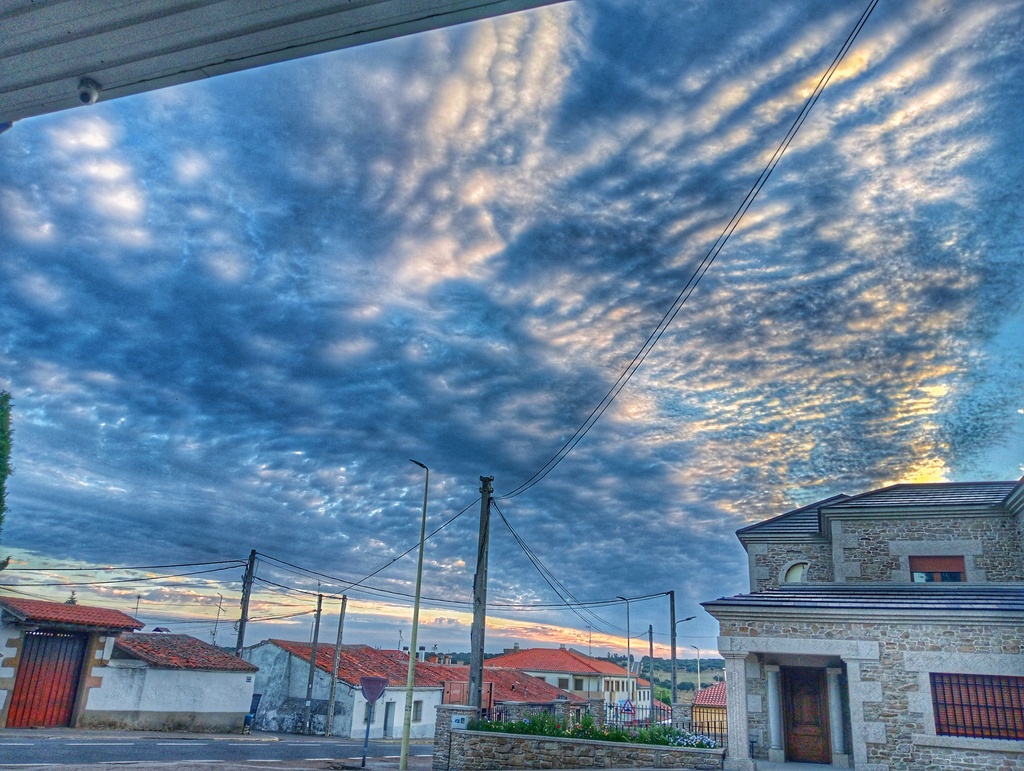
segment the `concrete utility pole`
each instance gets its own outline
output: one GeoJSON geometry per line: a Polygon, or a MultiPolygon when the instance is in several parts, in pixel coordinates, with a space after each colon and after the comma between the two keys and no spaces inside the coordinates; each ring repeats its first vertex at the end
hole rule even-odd
{"type": "Polygon", "coordinates": [[[240,600],[241,609],[236,646],[236,656],[241,659],[243,650],[245,631],[249,613],[249,605],[253,581],[255,573],[256,551],[254,548],[250,553],[248,560],[246,571],[243,577],[243,585],[241,601],[240,600]]]}
{"type": "Polygon", "coordinates": [[[311,652],[304,712],[304,732],[308,735],[312,735],[311,718],[311,705],[315,673],[319,631],[321,615],[323,595],[318,593],[313,637],[311,647],[311,652]]]}
{"type": "Polygon", "coordinates": [[[469,706],[474,707],[479,711],[482,707],[483,673],[486,604],[488,543],[489,545],[489,523],[493,476],[487,477],[481,476],[481,507],[478,548],[477,567],[474,578],[473,593],[474,612],[471,633],[471,646],[469,706]]]}
{"type": "Polygon", "coordinates": [[[410,654],[408,663],[402,735],[399,766],[400,771],[407,771],[410,745],[416,658],[418,654],[417,643],[423,567],[429,482],[429,468],[420,461],[409,459],[413,463],[425,470],[424,491],[416,582],[415,587],[414,605],[410,644],[410,654]]]}
{"type": "Polygon", "coordinates": [[[636,700],[632,682],[632,672],[630,614],[630,607],[628,598],[621,596],[616,597],[622,600],[626,603],[627,627],[627,683],[628,697],[635,709],[636,705],[636,700]]]}
{"type": "Polygon", "coordinates": [[[653,625],[649,623],[649,628],[648,632],[649,636],[649,664],[650,686],[650,701],[649,701],[651,712],[648,714],[653,722],[654,698],[654,674],[653,651],[653,625]]]}
{"type": "Polygon", "coordinates": [[[671,687],[672,689],[670,702],[673,707],[677,704],[677,665],[676,661],[677,649],[676,613],[675,602],[675,591],[671,589],[668,593],[670,599],[671,653],[671,687]]]}
{"type": "Polygon", "coordinates": [[[339,620],[339,624],[335,643],[332,667],[332,677],[330,683],[325,735],[331,737],[334,716],[335,712],[335,698],[340,656],[340,645],[342,641],[343,629],[347,604],[347,596],[343,595],[339,620]]]}

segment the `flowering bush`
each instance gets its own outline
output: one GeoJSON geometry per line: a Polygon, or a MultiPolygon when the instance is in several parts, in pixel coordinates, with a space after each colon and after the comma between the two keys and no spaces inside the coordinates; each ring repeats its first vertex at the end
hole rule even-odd
{"type": "Polygon", "coordinates": [[[469,730],[487,731],[526,735],[535,735],[669,746],[715,749],[719,746],[715,740],[707,736],[697,735],[666,725],[627,727],[608,726],[598,729],[592,716],[584,715],[580,721],[572,725],[564,724],[562,720],[549,713],[536,713],[518,721],[502,722],[474,719],[469,722],[469,730]]]}

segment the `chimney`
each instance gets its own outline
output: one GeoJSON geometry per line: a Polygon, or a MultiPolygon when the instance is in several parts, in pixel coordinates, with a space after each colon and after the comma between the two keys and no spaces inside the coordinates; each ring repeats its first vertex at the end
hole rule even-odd
{"type": "Polygon", "coordinates": [[[560,650],[564,650],[563,651],[567,649],[565,644],[561,644],[560,646],[560,650]]]}

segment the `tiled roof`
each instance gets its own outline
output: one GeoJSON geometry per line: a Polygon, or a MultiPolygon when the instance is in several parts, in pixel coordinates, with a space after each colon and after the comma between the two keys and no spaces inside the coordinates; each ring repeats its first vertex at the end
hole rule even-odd
{"type": "Polygon", "coordinates": [[[747,526],[736,531],[737,535],[741,538],[748,533],[779,535],[814,535],[820,532],[819,511],[821,507],[841,501],[850,497],[844,494],[839,494],[761,522],[747,526]]]}
{"type": "MultiPolygon", "coordinates": [[[[486,661],[483,677],[484,683],[494,683],[493,694],[495,701],[518,701],[540,703],[546,703],[562,699],[579,704],[585,704],[586,700],[552,685],[541,679],[527,674],[517,669],[494,668],[486,661]]],[[[451,676],[445,679],[457,682],[469,682],[469,666],[447,666],[451,676]]]]}
{"type": "Polygon", "coordinates": [[[128,630],[141,629],[145,624],[120,611],[83,605],[20,598],[0,597],[0,609],[9,613],[20,621],[32,623],[82,627],[95,629],[128,630]]]}
{"type": "Polygon", "coordinates": [[[560,648],[529,648],[486,659],[486,666],[502,667],[522,670],[558,673],[591,675],[596,674],[627,677],[626,669],[608,661],[592,658],[572,649],[560,648]]]}
{"type": "Polygon", "coordinates": [[[1001,612],[1024,613],[1024,584],[965,584],[961,583],[861,584],[790,584],[754,593],[737,595],[703,603],[704,607],[710,609],[745,608],[869,610],[899,610],[957,612],[1001,612]]]}
{"type": "Polygon", "coordinates": [[[920,484],[898,484],[854,496],[828,508],[839,510],[859,509],[869,507],[899,508],[940,507],[999,507],[1003,505],[1019,483],[1014,481],[993,482],[942,483],[920,484]]]}
{"type": "Polygon", "coordinates": [[[709,706],[724,707],[727,705],[726,696],[726,682],[720,682],[699,691],[693,701],[693,705],[698,706],[709,706]]]}
{"type": "MultiPolygon", "coordinates": [[[[407,683],[408,657],[404,652],[379,650],[365,645],[340,645],[338,678],[357,689],[362,676],[387,677],[390,687],[401,687],[407,683]]],[[[488,660],[484,673],[484,682],[494,682],[494,699],[501,701],[527,701],[548,702],[562,697],[576,702],[580,699],[538,679],[515,670],[492,668],[488,660]]],[[[416,662],[413,685],[421,687],[443,687],[446,682],[469,682],[469,667],[416,662]]],[[[277,639],[267,641],[308,662],[311,654],[311,644],[277,639]]],[[[318,645],[316,667],[330,674],[333,663],[334,645],[318,645]]]]}
{"type": "Polygon", "coordinates": [[[736,530],[741,541],[748,536],[800,536],[817,535],[821,532],[820,512],[839,513],[874,509],[897,510],[944,509],[956,508],[965,509],[1014,508],[1011,499],[1022,499],[1021,490],[1024,485],[1021,481],[998,481],[990,482],[898,484],[852,496],[840,494],[752,525],[736,530]]]}
{"type": "Polygon", "coordinates": [[[120,636],[115,642],[115,650],[147,662],[155,668],[188,670],[257,672],[258,667],[203,641],[188,635],[180,634],[149,633],[145,634],[135,633],[120,636]]]}
{"type": "MultiPolygon", "coordinates": [[[[390,686],[397,687],[406,684],[408,661],[406,655],[393,651],[384,651],[364,645],[341,645],[339,651],[338,679],[358,688],[361,676],[388,678],[390,686]]],[[[311,656],[311,644],[272,638],[269,642],[308,662],[311,656]]],[[[319,644],[317,650],[316,667],[330,674],[333,664],[334,644],[319,644]]],[[[416,667],[415,686],[436,686],[441,684],[440,680],[435,681],[420,670],[426,665],[418,663],[416,667]]]]}

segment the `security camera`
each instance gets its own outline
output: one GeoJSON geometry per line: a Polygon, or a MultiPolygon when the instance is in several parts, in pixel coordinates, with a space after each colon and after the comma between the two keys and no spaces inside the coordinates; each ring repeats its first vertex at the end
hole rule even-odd
{"type": "Polygon", "coordinates": [[[78,85],[78,95],[82,104],[90,105],[95,103],[99,100],[100,88],[99,84],[90,78],[85,77],[81,79],[78,85]]]}

